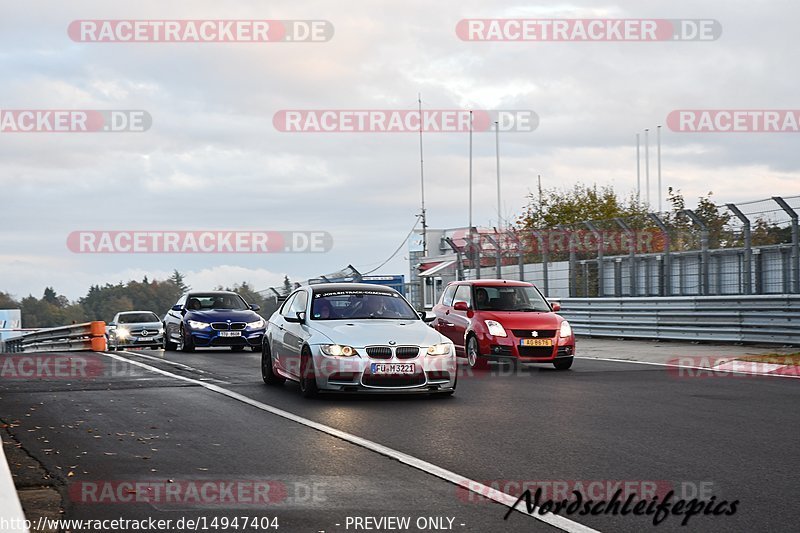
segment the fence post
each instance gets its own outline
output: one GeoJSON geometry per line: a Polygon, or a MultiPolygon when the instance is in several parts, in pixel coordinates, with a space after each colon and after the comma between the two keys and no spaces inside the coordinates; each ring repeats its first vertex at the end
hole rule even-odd
{"type": "MultiPolygon", "coordinates": [[[[543,273],[543,283],[545,295],[549,295],[549,273],[548,269],[549,255],[549,242],[546,238],[542,236],[541,232],[537,230],[533,230],[532,232],[539,242],[541,252],[543,273]]],[[[569,281],[570,287],[572,286],[572,281],[569,281]]]]}
{"type": "Polygon", "coordinates": [[[709,233],[708,228],[704,222],[699,218],[693,210],[685,209],[678,212],[678,214],[682,213],[689,217],[691,221],[699,227],[701,231],[701,280],[700,295],[710,295],[709,276],[709,233]]]}
{"type": "Polygon", "coordinates": [[[502,272],[501,268],[502,264],[502,252],[500,248],[499,243],[490,235],[487,234],[483,236],[494,246],[495,250],[496,276],[497,279],[502,279],[502,272]]]}
{"type": "Polygon", "coordinates": [[[788,214],[791,219],[792,252],[793,264],[791,270],[793,270],[793,292],[800,293],[800,237],[798,227],[798,214],[782,197],[774,196],[771,198],[788,214]]]}
{"type": "Polygon", "coordinates": [[[457,280],[462,281],[464,278],[464,271],[462,254],[462,250],[456,246],[453,240],[449,237],[445,237],[445,241],[453,250],[456,254],[457,276],[457,280]]]}
{"type": "Polygon", "coordinates": [[[741,211],[734,203],[729,203],[725,206],[743,223],[744,244],[745,248],[744,253],[744,294],[748,295],[752,293],[752,253],[751,224],[749,218],[741,212],[741,211]]]}
{"type": "Polygon", "coordinates": [[[590,221],[584,221],[583,223],[595,236],[598,240],[598,252],[597,256],[598,266],[598,297],[602,297],[605,295],[604,286],[604,250],[605,242],[602,234],[594,224],[590,221]]]}
{"type": "Polygon", "coordinates": [[[635,252],[636,248],[636,236],[634,232],[626,222],[620,218],[615,218],[616,223],[621,227],[628,237],[629,241],[629,266],[630,296],[637,296],[637,283],[638,273],[636,261],[636,256],[635,252]]]}
{"type": "Polygon", "coordinates": [[[508,231],[507,234],[513,240],[516,245],[517,249],[517,253],[519,273],[519,281],[525,281],[524,266],[524,246],[522,241],[517,234],[513,231],[508,231]]]}
{"type": "Polygon", "coordinates": [[[667,226],[659,216],[657,213],[649,213],[648,216],[662,232],[664,236],[665,248],[663,262],[663,271],[664,273],[660,282],[661,287],[659,293],[664,296],[672,296],[672,266],[670,253],[671,245],[671,238],[667,226]]]}

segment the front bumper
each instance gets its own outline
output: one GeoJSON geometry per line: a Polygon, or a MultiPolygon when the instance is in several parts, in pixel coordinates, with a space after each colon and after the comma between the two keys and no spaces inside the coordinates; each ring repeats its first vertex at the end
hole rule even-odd
{"type": "Polygon", "coordinates": [[[113,338],[109,339],[109,344],[120,349],[139,348],[159,348],[163,346],[164,342],[164,334],[143,337],[134,335],[121,339],[113,338]]]}
{"type": "Polygon", "coordinates": [[[391,393],[430,393],[451,391],[455,389],[457,377],[457,364],[454,349],[449,355],[431,356],[424,353],[425,347],[419,350],[424,354],[410,359],[399,359],[395,356],[378,359],[369,357],[363,348],[358,349],[359,355],[351,357],[325,356],[317,346],[312,348],[317,385],[320,390],[348,392],[391,393]],[[380,374],[376,372],[375,365],[390,364],[413,365],[413,374],[380,374]]]}
{"type": "Polygon", "coordinates": [[[559,358],[573,357],[575,353],[575,336],[563,338],[557,336],[547,338],[552,342],[551,346],[522,346],[520,341],[533,337],[519,337],[510,332],[507,337],[487,336],[479,341],[481,358],[491,361],[507,361],[511,360],[526,363],[550,363],[559,358]]]}
{"type": "Polygon", "coordinates": [[[228,347],[232,346],[255,347],[260,348],[265,333],[265,329],[257,330],[246,330],[236,331],[241,334],[237,336],[223,336],[224,331],[220,331],[209,329],[204,330],[192,330],[191,334],[193,342],[196,347],[228,347]]]}

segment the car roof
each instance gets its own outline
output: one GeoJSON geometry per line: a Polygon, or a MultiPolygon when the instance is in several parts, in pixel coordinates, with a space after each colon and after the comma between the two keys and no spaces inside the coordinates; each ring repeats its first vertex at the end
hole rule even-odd
{"type": "Polygon", "coordinates": [[[491,279],[479,279],[475,280],[466,280],[453,282],[453,284],[463,285],[480,286],[488,286],[492,287],[501,286],[531,286],[535,285],[529,282],[513,280],[491,279]]]}
{"type": "Polygon", "coordinates": [[[209,291],[192,291],[186,294],[187,296],[191,296],[199,294],[216,295],[237,295],[239,294],[233,291],[214,290],[209,291]]]}
{"type": "Polygon", "coordinates": [[[143,310],[139,311],[129,311],[116,313],[120,315],[131,314],[136,314],[143,313],[156,314],[155,312],[147,310],[143,310]]]}
{"type": "Polygon", "coordinates": [[[315,292],[338,290],[359,290],[378,291],[390,293],[398,292],[389,287],[381,285],[362,283],[324,283],[311,285],[309,287],[315,292]]]}

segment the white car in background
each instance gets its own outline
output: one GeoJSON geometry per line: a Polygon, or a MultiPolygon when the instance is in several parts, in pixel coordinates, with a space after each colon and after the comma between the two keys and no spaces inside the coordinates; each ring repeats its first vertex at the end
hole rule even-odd
{"type": "Polygon", "coordinates": [[[164,349],[164,330],[162,322],[155,313],[148,311],[131,311],[117,313],[111,322],[106,325],[107,350],[111,351],[126,348],[145,348],[164,349]]]}
{"type": "Polygon", "coordinates": [[[287,379],[299,382],[302,395],[309,397],[323,391],[390,393],[421,393],[453,395],[457,381],[457,366],[454,346],[450,340],[429,327],[403,296],[391,288],[368,284],[341,283],[312,285],[295,290],[269,320],[262,346],[262,377],[265,383],[272,385],[283,384],[287,379]]]}

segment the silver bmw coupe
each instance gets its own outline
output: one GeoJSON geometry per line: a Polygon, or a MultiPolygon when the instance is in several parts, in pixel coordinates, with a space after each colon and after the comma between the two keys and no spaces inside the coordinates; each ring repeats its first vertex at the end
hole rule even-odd
{"type": "Polygon", "coordinates": [[[417,313],[401,294],[391,288],[369,284],[331,283],[307,286],[294,290],[269,320],[262,345],[262,378],[267,385],[281,385],[288,379],[299,382],[301,393],[308,398],[322,391],[390,393],[425,393],[453,395],[457,381],[457,365],[454,347],[451,341],[426,324],[421,314],[417,313]]]}

